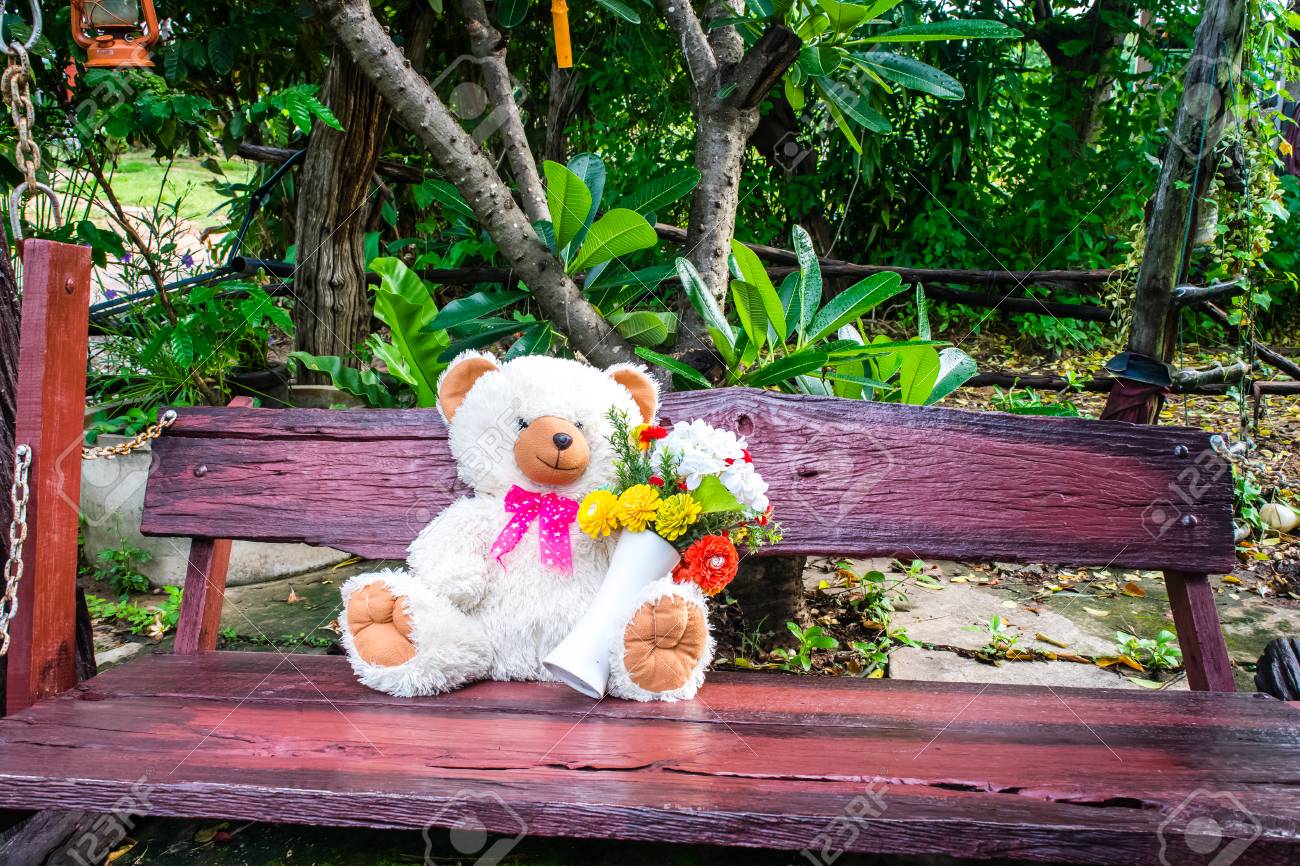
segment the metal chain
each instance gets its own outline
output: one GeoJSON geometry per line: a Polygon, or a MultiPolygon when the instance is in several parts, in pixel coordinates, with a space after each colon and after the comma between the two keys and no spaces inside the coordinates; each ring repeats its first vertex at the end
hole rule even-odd
{"type": "Polygon", "coordinates": [[[0,656],[6,655],[10,644],[10,624],[18,609],[18,590],[23,571],[22,551],[27,535],[27,509],[30,493],[28,482],[28,471],[30,467],[32,454],[29,446],[22,444],[16,448],[14,463],[14,476],[10,496],[13,511],[9,532],[9,551],[4,574],[5,585],[3,599],[0,603],[0,656]]]}
{"type": "Polygon", "coordinates": [[[129,454],[156,439],[177,420],[177,412],[169,409],[164,412],[157,423],[151,425],[136,435],[131,440],[116,445],[97,447],[82,447],[82,460],[92,460],[101,458],[110,459],[129,454]]]}
{"type": "Polygon", "coordinates": [[[40,148],[31,137],[31,129],[36,123],[35,114],[30,92],[32,76],[28,55],[22,44],[14,41],[8,45],[8,63],[0,79],[0,89],[5,103],[9,106],[12,120],[17,132],[15,158],[23,172],[28,189],[35,190],[38,184],[36,175],[40,167],[41,159],[40,148]]]}

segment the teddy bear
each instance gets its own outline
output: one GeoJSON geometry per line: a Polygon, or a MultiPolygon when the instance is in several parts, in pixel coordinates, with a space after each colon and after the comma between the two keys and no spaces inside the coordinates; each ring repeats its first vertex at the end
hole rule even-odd
{"type": "MultiPolygon", "coordinates": [[[[365,686],[400,697],[444,693],[476,680],[552,680],[542,661],[568,634],[587,609],[605,575],[615,539],[585,535],[576,525],[577,505],[588,492],[615,483],[611,408],[635,423],[654,423],[659,397],[657,382],[640,367],[624,363],[602,370],[574,360],[532,354],[504,361],[472,350],[458,356],[439,379],[437,401],[459,477],[473,492],[444,509],[409,546],[406,567],[356,575],[343,586],[342,643],[357,677],[365,686]]],[[[703,592],[693,583],[677,583],[667,574],[627,601],[626,626],[618,630],[610,650],[609,695],[642,701],[691,699],[701,684],[714,650],[703,592]]]]}

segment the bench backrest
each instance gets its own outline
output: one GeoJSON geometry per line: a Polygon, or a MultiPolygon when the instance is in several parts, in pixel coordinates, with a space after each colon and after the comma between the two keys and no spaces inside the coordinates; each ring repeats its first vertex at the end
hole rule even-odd
{"type": "MultiPolygon", "coordinates": [[[[1200,430],[901,406],[739,389],[669,394],[660,415],[664,423],[701,417],[747,436],[786,534],[776,553],[1000,560],[1219,572],[1232,568],[1231,471],[1200,430]]],[[[147,488],[143,525],[145,534],[312,543],[376,558],[404,559],[406,546],[437,512],[466,491],[457,479],[443,423],[435,410],[356,410],[185,408],[174,427],[154,445],[158,461],[147,488]]]]}

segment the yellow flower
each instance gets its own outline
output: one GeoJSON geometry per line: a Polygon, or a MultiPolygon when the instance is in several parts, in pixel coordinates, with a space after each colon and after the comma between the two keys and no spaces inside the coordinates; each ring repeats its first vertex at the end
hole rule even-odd
{"type": "Polygon", "coordinates": [[[616,514],[618,503],[618,497],[608,490],[594,490],[585,497],[580,506],[577,519],[581,530],[593,538],[609,535],[618,525],[616,514]]]}
{"type": "Polygon", "coordinates": [[[659,494],[656,488],[647,484],[639,484],[627,489],[619,496],[617,514],[618,519],[623,526],[633,532],[644,531],[648,523],[655,519],[656,512],[660,505],[659,494]]]}
{"type": "Polygon", "coordinates": [[[666,498],[660,503],[656,520],[656,532],[666,540],[673,541],[680,537],[695,523],[702,512],[702,507],[690,494],[682,493],[666,498]]]}
{"type": "Polygon", "coordinates": [[[652,425],[646,424],[641,424],[632,429],[630,433],[630,439],[632,444],[642,452],[648,451],[653,443],[642,435],[652,425]]]}

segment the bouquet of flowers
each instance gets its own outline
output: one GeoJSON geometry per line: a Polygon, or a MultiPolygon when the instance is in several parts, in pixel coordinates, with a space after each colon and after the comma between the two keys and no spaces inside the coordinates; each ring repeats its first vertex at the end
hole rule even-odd
{"type": "Polygon", "coordinates": [[[772,521],[766,483],[757,472],[745,441],[729,431],[718,429],[701,420],[677,423],[672,429],[643,424],[631,429],[625,416],[616,411],[610,414],[615,432],[612,444],[616,452],[617,483],[614,488],[592,491],[581,503],[577,517],[580,528],[594,538],[621,529],[631,533],[650,532],[672,545],[682,558],[672,572],[677,582],[696,582],[707,595],[716,595],[734,578],[739,561],[738,543],[751,551],[780,540],[780,526],[772,521]]]}
{"type": "Polygon", "coordinates": [[[652,583],[669,575],[679,583],[695,582],[706,595],[716,595],[734,579],[739,563],[738,543],[751,550],[780,540],[780,526],[772,521],[766,485],[755,469],[744,440],[699,420],[674,425],[672,430],[650,425],[630,426],[626,417],[616,411],[611,414],[617,474],[613,488],[591,491],[580,504],[577,519],[580,529],[594,538],[620,531],[606,575],[587,612],[564,641],[543,660],[549,672],[587,696],[602,697],[608,680],[611,648],[634,600],[652,583]]]}

